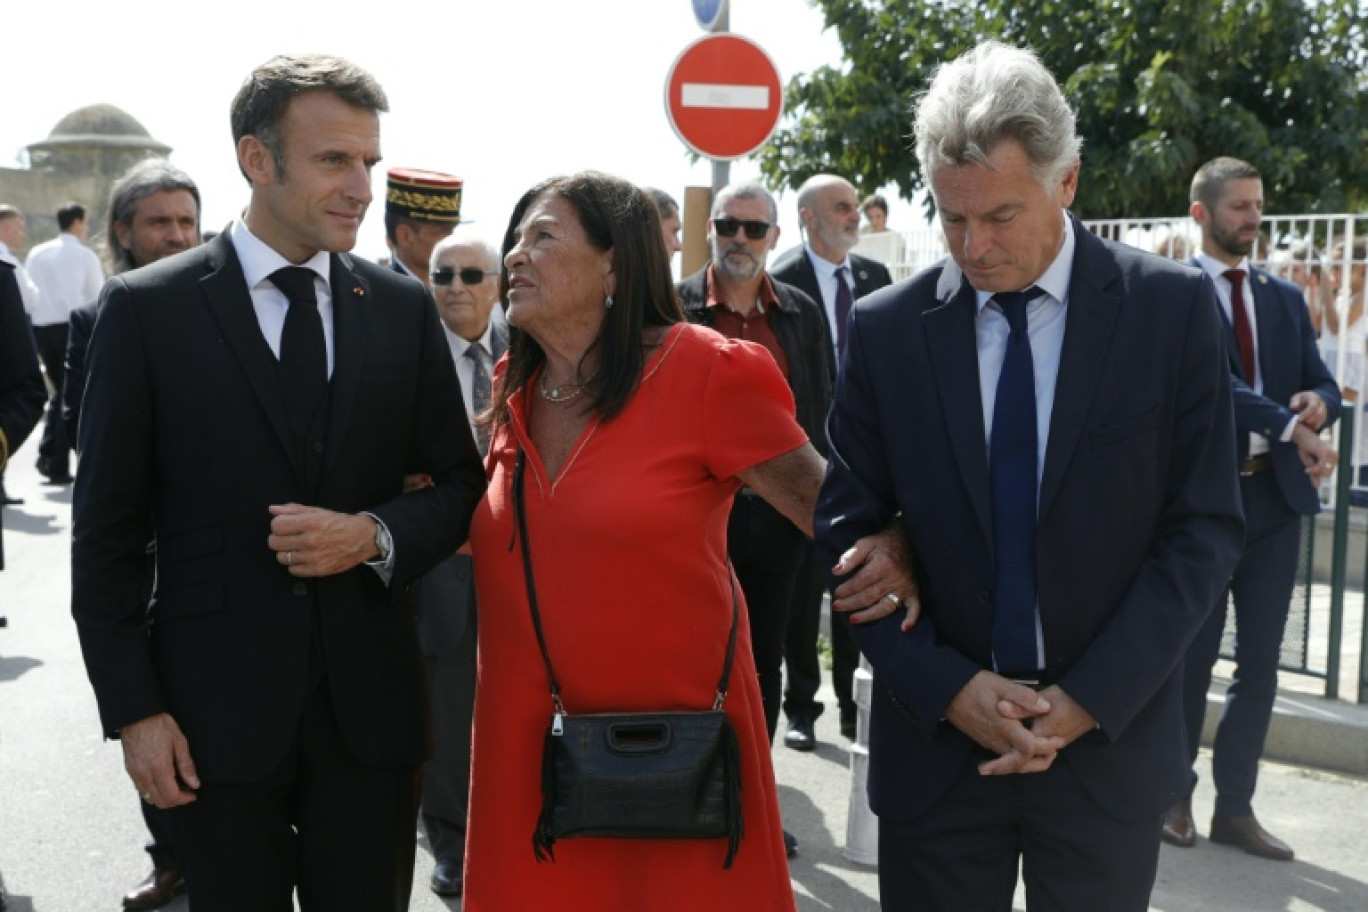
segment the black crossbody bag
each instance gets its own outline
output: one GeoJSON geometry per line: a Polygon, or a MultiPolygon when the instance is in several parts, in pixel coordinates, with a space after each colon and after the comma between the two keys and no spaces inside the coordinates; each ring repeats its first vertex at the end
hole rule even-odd
{"type": "Polygon", "coordinates": [[[514,498],[532,620],[546,668],[554,713],[544,741],[542,772],[542,809],[532,838],[537,861],[553,860],[556,840],[575,837],[728,839],[723,869],[732,865],[744,833],[741,799],[740,754],[736,735],[723,710],[737,638],[739,611],[735,579],[731,576],[733,615],[724,664],[713,707],[706,711],[687,711],[567,714],[544,637],[537,601],[525,512],[523,486],[525,455],[520,447],[514,474],[514,498]]]}

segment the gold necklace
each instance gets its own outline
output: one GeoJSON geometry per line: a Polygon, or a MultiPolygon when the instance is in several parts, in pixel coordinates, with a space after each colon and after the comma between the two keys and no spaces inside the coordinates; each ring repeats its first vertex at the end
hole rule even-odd
{"type": "Polygon", "coordinates": [[[547,373],[544,369],[540,379],[540,394],[545,400],[555,403],[566,403],[580,396],[583,391],[583,385],[579,383],[572,383],[568,382],[552,387],[547,386],[547,373]]]}

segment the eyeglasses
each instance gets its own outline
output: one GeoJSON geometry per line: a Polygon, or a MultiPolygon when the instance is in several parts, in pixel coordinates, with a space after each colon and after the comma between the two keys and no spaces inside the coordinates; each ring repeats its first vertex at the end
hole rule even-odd
{"type": "Polygon", "coordinates": [[[727,238],[733,237],[739,229],[743,229],[746,237],[750,240],[760,240],[766,237],[772,226],[768,222],[757,220],[742,220],[728,217],[712,219],[712,225],[717,236],[727,238]]]}
{"type": "Polygon", "coordinates": [[[498,271],[485,271],[475,267],[465,267],[458,269],[451,267],[441,267],[431,272],[431,281],[434,286],[451,286],[457,276],[465,286],[475,286],[483,282],[486,277],[498,275],[498,271]]]}

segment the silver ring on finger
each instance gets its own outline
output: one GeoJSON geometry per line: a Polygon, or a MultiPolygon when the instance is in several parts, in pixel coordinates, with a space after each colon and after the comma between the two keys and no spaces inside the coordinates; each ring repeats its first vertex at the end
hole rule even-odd
{"type": "Polygon", "coordinates": [[[293,551],[286,551],[286,562],[287,566],[292,566],[293,562],[293,551]]]}
{"type": "Polygon", "coordinates": [[[144,792],[142,795],[142,799],[148,804],[153,804],[152,796],[151,796],[150,792],[144,792]]]}
{"type": "Polygon", "coordinates": [[[901,604],[901,600],[897,594],[893,592],[889,592],[885,597],[891,601],[892,601],[895,606],[899,606],[901,604]]]}

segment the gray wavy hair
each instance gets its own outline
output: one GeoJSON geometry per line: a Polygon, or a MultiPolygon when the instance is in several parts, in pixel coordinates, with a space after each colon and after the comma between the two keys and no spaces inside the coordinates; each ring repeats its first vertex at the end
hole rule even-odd
{"type": "Polygon", "coordinates": [[[155,193],[163,191],[187,191],[195,201],[197,228],[201,204],[200,192],[196,184],[186,173],[160,158],[150,158],[135,164],[112,185],[106,221],[106,242],[109,265],[114,275],[142,266],[133,260],[132,253],[119,242],[114,228],[116,224],[132,225],[140,202],[155,193]]]}
{"type": "Polygon", "coordinates": [[[988,39],[953,61],[938,66],[931,84],[916,106],[914,125],[915,152],[927,179],[939,166],[987,165],[989,156],[1002,141],[1015,140],[1023,147],[1036,180],[1047,189],[1055,189],[1079,157],[1082,141],[1077,134],[1075,115],[1052,75],[1033,52],[988,39]]]}

